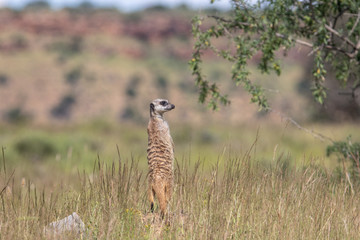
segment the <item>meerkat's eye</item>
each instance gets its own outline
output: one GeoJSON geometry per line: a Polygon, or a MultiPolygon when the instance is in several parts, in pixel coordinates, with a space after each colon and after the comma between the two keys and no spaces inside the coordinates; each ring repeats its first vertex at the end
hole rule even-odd
{"type": "Polygon", "coordinates": [[[161,100],[160,105],[164,106],[168,104],[167,103],[166,101],[162,101],[161,100]]]}

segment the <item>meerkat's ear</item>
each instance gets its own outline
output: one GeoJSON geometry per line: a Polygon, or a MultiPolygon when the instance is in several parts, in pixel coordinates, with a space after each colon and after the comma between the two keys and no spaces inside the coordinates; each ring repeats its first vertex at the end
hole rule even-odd
{"type": "Polygon", "coordinates": [[[153,103],[150,103],[150,111],[154,111],[155,106],[154,105],[153,103]]]}

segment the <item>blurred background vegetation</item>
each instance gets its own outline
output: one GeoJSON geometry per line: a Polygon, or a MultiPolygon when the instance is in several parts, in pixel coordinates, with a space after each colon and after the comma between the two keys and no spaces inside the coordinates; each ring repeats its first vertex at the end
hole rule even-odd
{"type": "MultiPolygon", "coordinates": [[[[176,147],[177,162],[183,159],[202,160],[205,167],[210,167],[225,155],[234,156],[246,152],[256,141],[256,157],[266,165],[280,155],[294,168],[315,160],[332,171],[343,167],[338,160],[341,156],[326,156],[326,147],[330,142],[324,142],[297,128],[279,115],[261,113],[250,103],[249,96],[240,88],[234,88],[230,81],[222,81],[230,78],[231,65],[218,59],[210,52],[204,54],[204,69],[209,79],[218,83],[223,92],[229,95],[232,104],[214,113],[198,103],[198,92],[187,63],[190,59],[194,40],[191,35],[191,18],[198,13],[183,5],[172,9],[161,6],[155,6],[139,12],[124,13],[114,8],[97,8],[86,2],[77,6],[54,10],[43,0],[28,3],[23,9],[0,8],[0,127],[0,144],[3,148],[5,167],[15,169],[17,178],[30,178],[40,183],[54,186],[84,170],[91,173],[96,158],[109,163],[119,159],[138,159],[140,168],[146,169],[147,126],[149,102],[156,98],[167,98],[176,105],[176,110],[166,115],[176,147]]],[[[260,56],[253,57],[250,65],[252,81],[262,80],[272,108],[295,120],[303,126],[329,137],[335,141],[342,140],[351,134],[353,142],[360,141],[360,104],[348,95],[340,95],[331,87],[337,82],[329,80],[328,101],[322,106],[315,104],[309,89],[313,61],[307,49],[293,48],[281,62],[282,75],[262,75],[255,65],[260,56]]],[[[212,14],[218,10],[208,9],[201,14],[212,14]]],[[[218,41],[217,45],[226,47],[226,43],[218,41]]]]}

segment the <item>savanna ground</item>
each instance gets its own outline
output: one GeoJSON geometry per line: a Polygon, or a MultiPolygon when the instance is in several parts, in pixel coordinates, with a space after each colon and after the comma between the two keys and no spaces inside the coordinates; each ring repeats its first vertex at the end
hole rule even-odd
{"type": "MultiPolygon", "coordinates": [[[[65,240],[84,237],[88,239],[260,239],[358,239],[360,230],[359,195],[360,185],[356,179],[346,177],[345,171],[349,171],[349,164],[344,164],[334,156],[326,158],[325,149],[327,144],[285,122],[278,125],[267,125],[263,123],[241,126],[208,126],[204,127],[172,126],[172,134],[176,145],[175,188],[170,207],[169,226],[160,220],[158,208],[154,214],[150,213],[146,193],[146,126],[122,125],[99,120],[91,123],[70,127],[51,128],[2,125],[1,131],[1,144],[4,148],[0,174],[1,178],[0,239],[46,239],[43,229],[49,223],[77,212],[85,224],[87,231],[82,235],[62,235],[65,240]]],[[[330,137],[343,139],[351,132],[355,141],[359,139],[358,125],[347,124],[342,126],[326,125],[316,125],[308,126],[330,137]]]]}

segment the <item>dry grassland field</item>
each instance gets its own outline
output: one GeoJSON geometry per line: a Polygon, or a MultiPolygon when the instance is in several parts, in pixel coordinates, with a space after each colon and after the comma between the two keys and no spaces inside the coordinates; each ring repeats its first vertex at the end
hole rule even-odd
{"type": "MultiPolygon", "coordinates": [[[[329,91],[329,103],[324,107],[316,106],[309,91],[307,52],[297,49],[289,51],[287,59],[281,59],[282,75],[262,75],[254,64],[257,60],[250,61],[251,81],[263,83],[272,108],[277,112],[263,113],[251,104],[249,95],[229,81],[231,66],[209,54],[205,54],[204,71],[211,80],[216,82],[232,101],[231,105],[214,112],[198,102],[198,93],[187,62],[191,59],[192,43],[190,19],[196,13],[180,7],[172,10],[156,9],[127,14],[111,9],[78,12],[73,9],[34,11],[0,9],[0,148],[0,239],[285,239],[360,239],[360,190],[359,167],[353,159],[359,160],[359,156],[346,156],[337,153],[327,154],[327,148],[335,141],[344,141],[353,146],[360,141],[360,121],[331,102],[339,96],[335,91],[329,91]],[[146,128],[149,115],[149,103],[158,97],[168,98],[177,107],[165,116],[169,124],[175,145],[174,188],[167,219],[163,222],[157,202],[152,214],[147,197],[147,135],[146,128]],[[59,233],[49,230],[49,224],[70,216],[75,211],[84,223],[84,229],[59,233]],[[300,124],[300,130],[292,120],[300,124]]],[[[348,103],[346,96],[342,103],[348,103]]]]}
{"type": "MultiPolygon", "coordinates": [[[[324,152],[326,144],[291,126],[280,125],[270,126],[238,126],[224,127],[210,126],[206,129],[173,127],[172,132],[176,147],[175,178],[175,187],[169,210],[169,225],[160,220],[158,206],[152,214],[147,198],[146,133],[144,128],[130,126],[122,127],[98,121],[91,124],[68,128],[54,129],[2,128],[4,152],[1,167],[1,186],[5,187],[1,194],[1,239],[39,239],[58,238],[44,233],[44,227],[75,212],[80,216],[87,230],[80,235],[74,231],[60,235],[66,239],[155,239],[159,238],[174,239],[357,239],[359,235],[360,220],[359,211],[359,184],[357,179],[346,177],[343,164],[334,157],[328,159],[324,152]],[[21,143],[36,148],[37,152],[25,146],[19,153],[15,150],[21,143]]],[[[355,132],[359,127],[352,125],[334,128],[330,126],[313,126],[323,132],[342,137],[343,132],[355,132]]]]}

